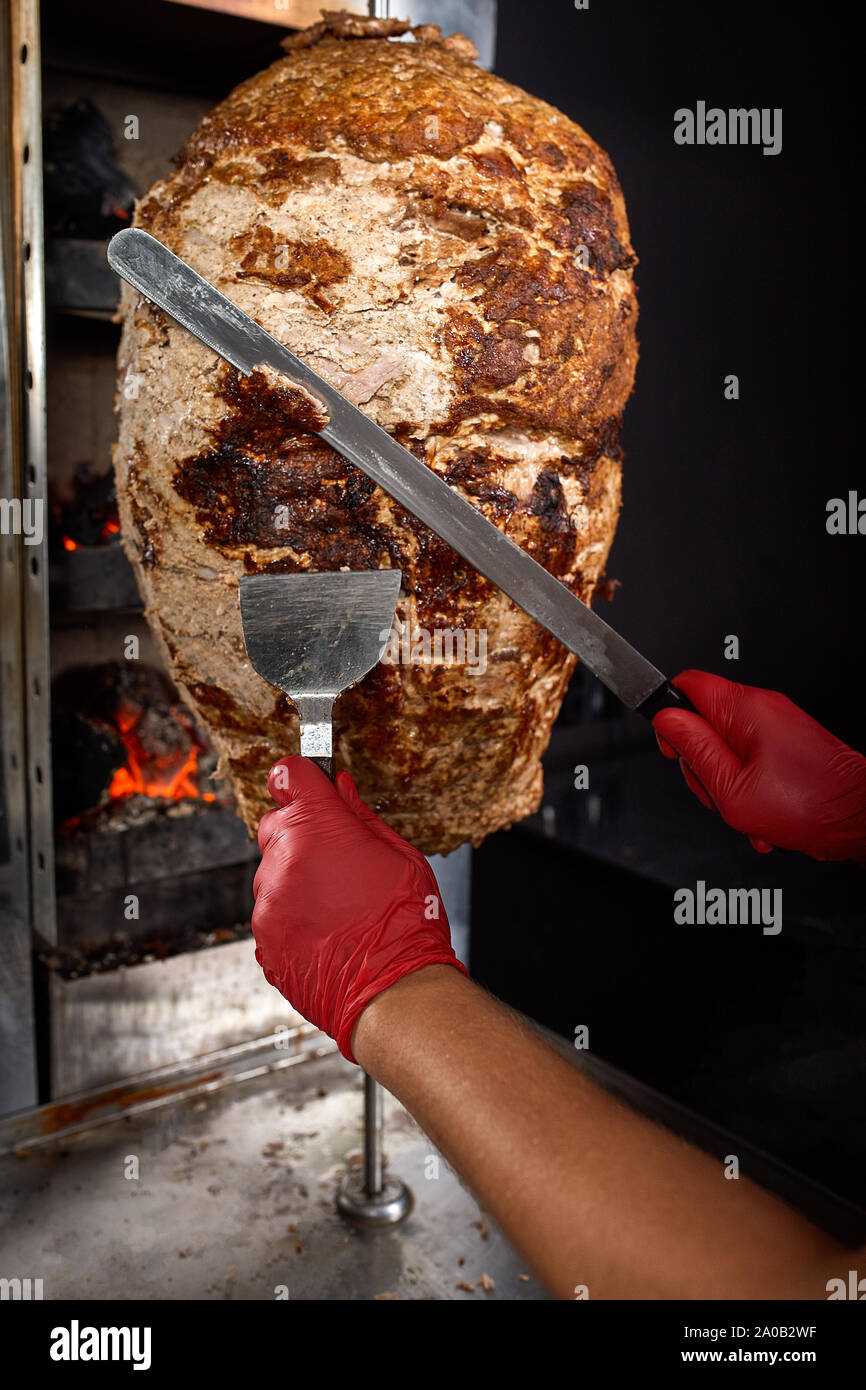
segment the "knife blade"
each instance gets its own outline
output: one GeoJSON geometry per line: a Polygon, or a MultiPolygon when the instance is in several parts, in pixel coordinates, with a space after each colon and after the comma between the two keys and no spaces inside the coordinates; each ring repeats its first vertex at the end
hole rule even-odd
{"type": "Polygon", "coordinates": [[[662,707],[692,708],[686,698],[660,671],[568,589],[439,477],[167,247],[142,229],[130,228],[117,232],[108,245],[107,258],[114,271],[244,375],[264,363],[319,400],[329,419],[317,434],[425,524],[578,657],[626,706],[650,718],[662,707]]]}

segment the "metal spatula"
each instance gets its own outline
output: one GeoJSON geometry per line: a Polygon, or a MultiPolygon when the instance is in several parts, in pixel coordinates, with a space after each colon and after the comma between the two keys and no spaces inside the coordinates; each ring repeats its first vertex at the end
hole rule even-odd
{"type": "Polygon", "coordinates": [[[298,711],[301,725],[301,754],[315,761],[332,777],[332,706],[339,695],[369,672],[381,658],[393,620],[402,577],[399,570],[372,570],[249,575],[239,581],[240,606],[246,651],[257,672],[288,695],[298,711]]]}
{"type": "MultiPolygon", "coordinates": [[[[379,570],[250,575],[239,580],[240,605],[246,652],[258,673],[289,696],[298,711],[301,728],[301,751],[333,778],[332,710],[339,695],[370,671],[382,657],[393,622],[402,576],[399,570],[379,570]]],[[[382,1150],[382,1095],[378,1084],[365,1074],[364,1161],[362,1172],[348,1174],[338,1196],[339,1211],[356,1225],[375,1226],[392,1224],[402,1219],[412,1207],[412,1195],[399,1179],[384,1176],[382,1150]]]]}

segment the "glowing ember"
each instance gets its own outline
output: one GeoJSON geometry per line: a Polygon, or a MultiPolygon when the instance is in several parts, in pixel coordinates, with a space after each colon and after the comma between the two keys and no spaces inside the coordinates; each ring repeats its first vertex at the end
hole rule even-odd
{"type": "MultiPolygon", "coordinates": [[[[98,539],[93,543],[100,545],[107,543],[113,535],[117,534],[120,529],[119,522],[112,520],[107,520],[100,531],[98,539]]],[[[62,537],[62,542],[65,550],[72,551],[83,548],[81,543],[64,534],[62,537]]]]}
{"type": "Polygon", "coordinates": [[[187,798],[201,799],[210,802],[215,801],[215,793],[201,793],[198,784],[198,758],[202,745],[195,729],[185,712],[176,707],[171,708],[173,717],[189,735],[189,746],[161,754],[149,751],[139,738],[138,729],[144,716],[142,710],[128,705],[121,705],[115,714],[114,722],[128,751],[127,765],[115,771],[109,790],[109,799],[114,800],[138,794],[153,798],[162,798],[177,801],[187,798]]]}

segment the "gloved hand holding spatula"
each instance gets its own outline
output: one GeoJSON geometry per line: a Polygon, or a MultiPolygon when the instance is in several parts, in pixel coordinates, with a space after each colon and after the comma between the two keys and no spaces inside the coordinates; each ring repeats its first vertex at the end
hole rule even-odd
{"type": "Polygon", "coordinates": [[[254,575],[240,580],[240,602],[246,651],[259,673],[290,696],[299,715],[301,756],[284,758],[271,769],[268,788],[279,809],[264,814],[257,832],[263,859],[255,878],[256,904],[252,920],[259,961],[266,976],[305,1017],[337,1041],[344,1055],[352,1062],[351,1035],[356,1018],[372,998],[403,975],[430,963],[459,964],[451,947],[448,922],[433,872],[424,857],[396,834],[361,801],[351,778],[343,771],[333,785],[332,711],[335,700],[379,661],[394,617],[401,581],[400,570],[254,575]]]}
{"type": "Polygon", "coordinates": [[[425,858],[371,811],[360,798],[350,775],[340,771],[333,785],[309,759],[289,756],[275,765],[270,774],[268,788],[278,807],[263,816],[257,836],[263,855],[254,883],[255,906],[252,922],[258,960],[269,982],[278,988],[301,1014],[336,1040],[345,1057],[354,1062],[351,1040],[355,1022],[371,999],[407,974],[431,964],[450,964],[467,974],[451,947],[449,923],[433,872],[425,858]]]}

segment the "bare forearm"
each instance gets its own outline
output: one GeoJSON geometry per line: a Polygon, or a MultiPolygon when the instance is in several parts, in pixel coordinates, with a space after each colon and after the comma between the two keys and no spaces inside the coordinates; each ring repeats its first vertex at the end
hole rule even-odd
{"type": "Polygon", "coordinates": [[[574,1298],[576,1286],[587,1286],[590,1298],[825,1298],[824,1285],[850,1253],[745,1178],[726,1180],[721,1164],[620,1105],[578,1072],[503,1007],[449,966],[430,966],[405,977],[376,998],[359,1017],[352,1045],[359,1062],[402,1102],[544,1281],[558,1297],[574,1298]]]}

